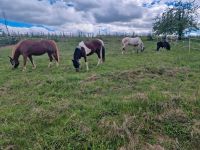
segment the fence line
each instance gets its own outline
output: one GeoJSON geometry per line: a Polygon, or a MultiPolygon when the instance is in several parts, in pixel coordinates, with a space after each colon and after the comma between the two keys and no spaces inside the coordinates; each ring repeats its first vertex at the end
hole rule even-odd
{"type": "MultiPolygon", "coordinates": [[[[191,50],[191,45],[192,40],[200,40],[200,38],[195,38],[191,37],[191,39],[189,36],[189,54],[191,50]]],[[[193,49],[199,50],[200,48],[192,48],[193,49]]],[[[199,44],[198,42],[197,45],[199,44]]],[[[200,46],[199,45],[199,47],[200,47],[200,46]]]]}

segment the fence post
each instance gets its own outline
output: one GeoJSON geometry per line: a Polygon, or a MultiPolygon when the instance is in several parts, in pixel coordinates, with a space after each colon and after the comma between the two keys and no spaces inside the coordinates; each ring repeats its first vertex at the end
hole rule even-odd
{"type": "Polygon", "coordinates": [[[190,36],[189,39],[189,54],[190,52],[190,48],[191,50],[190,45],[190,36]]]}

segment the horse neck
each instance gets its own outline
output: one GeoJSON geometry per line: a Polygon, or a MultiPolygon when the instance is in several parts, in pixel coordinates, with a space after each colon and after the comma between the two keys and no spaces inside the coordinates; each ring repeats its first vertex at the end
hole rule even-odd
{"type": "Polygon", "coordinates": [[[20,52],[17,50],[14,52],[13,59],[18,62],[19,56],[20,56],[20,52]]]}
{"type": "Polygon", "coordinates": [[[74,53],[74,60],[78,60],[77,61],[81,58],[81,50],[77,50],[77,48],[74,53]]]}
{"type": "Polygon", "coordinates": [[[77,61],[79,60],[79,57],[78,56],[74,54],[74,55],[73,59],[77,61]]]}

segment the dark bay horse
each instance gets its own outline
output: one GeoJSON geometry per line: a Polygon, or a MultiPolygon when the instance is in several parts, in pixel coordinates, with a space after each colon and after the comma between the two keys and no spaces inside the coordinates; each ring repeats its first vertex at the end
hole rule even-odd
{"type": "Polygon", "coordinates": [[[42,55],[46,53],[48,54],[50,61],[49,65],[48,66],[50,67],[53,60],[54,58],[56,61],[58,67],[59,59],[59,52],[56,42],[52,40],[41,40],[37,41],[33,40],[22,40],[24,41],[20,41],[14,48],[12,53],[12,57],[9,56],[11,64],[12,64],[13,68],[17,68],[19,65],[19,56],[22,55],[23,57],[24,64],[23,65],[23,72],[26,68],[27,58],[29,58],[33,66],[33,69],[37,68],[33,61],[32,56],[37,56],[42,55]]]}
{"type": "Polygon", "coordinates": [[[95,53],[96,53],[99,59],[98,62],[97,67],[101,62],[102,64],[105,60],[105,51],[104,42],[102,40],[98,39],[93,39],[95,40],[84,41],[80,42],[76,48],[75,49],[72,62],[73,62],[73,65],[77,72],[79,71],[80,67],[79,59],[81,59],[83,57],[85,61],[86,65],[87,72],[89,69],[87,60],[87,56],[91,55],[95,53]]]}
{"type": "Polygon", "coordinates": [[[165,41],[161,41],[157,42],[157,50],[158,52],[160,48],[164,48],[168,50],[170,50],[171,47],[170,46],[169,42],[165,41]]]}

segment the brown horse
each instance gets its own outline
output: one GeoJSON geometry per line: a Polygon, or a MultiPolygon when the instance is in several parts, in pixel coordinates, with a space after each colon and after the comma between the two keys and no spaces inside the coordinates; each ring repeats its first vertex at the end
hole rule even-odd
{"type": "Polygon", "coordinates": [[[10,60],[11,65],[12,63],[13,68],[17,68],[19,65],[19,59],[18,61],[20,54],[21,56],[22,54],[24,63],[23,68],[23,72],[26,68],[27,58],[29,58],[33,66],[33,70],[34,68],[35,70],[36,66],[33,61],[32,57],[33,55],[37,56],[42,55],[46,53],[48,54],[50,62],[48,66],[50,67],[53,60],[54,58],[56,61],[56,63],[58,67],[59,59],[59,51],[55,42],[56,41],[50,40],[41,40],[37,41],[33,40],[22,40],[24,41],[20,41],[14,48],[12,53],[12,57],[9,56],[10,60]]]}

